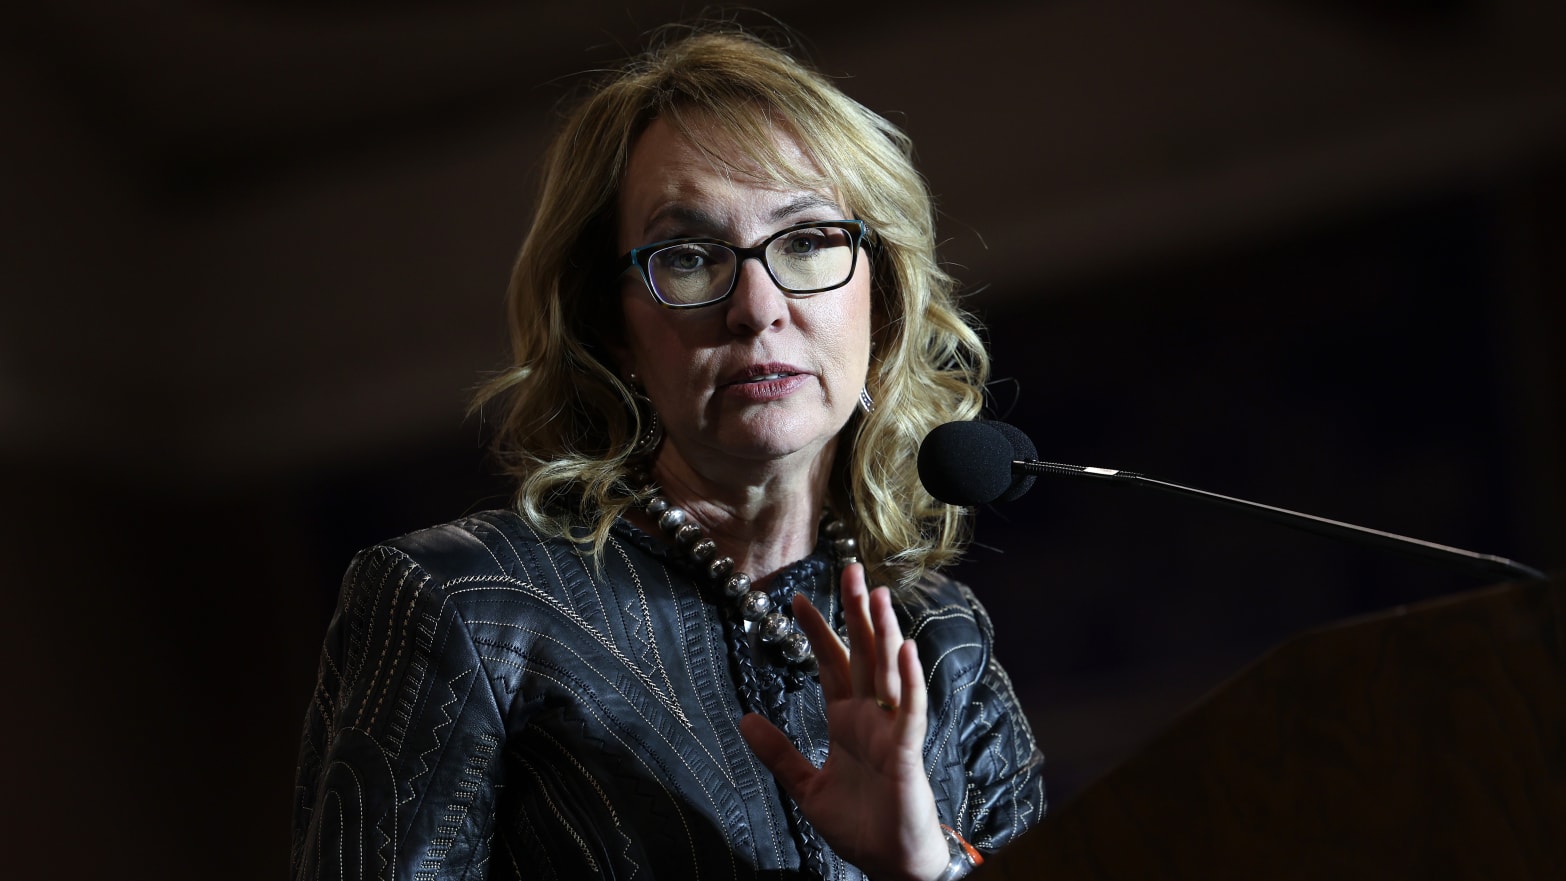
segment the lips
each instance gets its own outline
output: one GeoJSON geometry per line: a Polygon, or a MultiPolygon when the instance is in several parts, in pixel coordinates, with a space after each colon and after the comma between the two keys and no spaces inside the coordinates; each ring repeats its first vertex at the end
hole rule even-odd
{"type": "Polygon", "coordinates": [[[750,365],[730,373],[724,381],[724,385],[745,385],[771,382],[803,374],[804,371],[792,365],[775,363],[750,365]]]}
{"type": "Polygon", "coordinates": [[[750,364],[726,375],[724,384],[720,387],[722,396],[728,400],[747,404],[767,404],[785,401],[811,384],[811,374],[794,365],[779,363],[750,364]]]}

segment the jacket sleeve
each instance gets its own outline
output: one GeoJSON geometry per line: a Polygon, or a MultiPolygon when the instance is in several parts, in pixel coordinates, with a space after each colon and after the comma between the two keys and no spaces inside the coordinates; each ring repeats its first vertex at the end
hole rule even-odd
{"type": "Polygon", "coordinates": [[[980,602],[965,586],[962,591],[973,610],[982,643],[979,672],[963,702],[967,717],[963,725],[963,741],[965,745],[967,786],[959,822],[961,831],[970,843],[983,852],[994,852],[1037,824],[1045,814],[1046,804],[1042,774],[1043,756],[1034,738],[1028,719],[1017,699],[1009,677],[993,655],[994,625],[980,602]]]}
{"type": "Polygon", "coordinates": [[[383,879],[428,881],[485,877],[500,777],[503,725],[495,694],[457,605],[426,572],[395,547],[377,547],[360,553],[351,564],[322,651],[318,681],[306,717],[298,767],[293,829],[292,874],[294,879],[383,879]]]}
{"type": "Polygon", "coordinates": [[[935,723],[930,733],[953,764],[937,776],[936,803],[958,832],[982,852],[994,853],[1038,823],[1045,814],[1044,760],[1009,678],[994,655],[994,627],[981,603],[965,586],[947,580],[921,626],[922,634],[919,656],[934,667],[927,670],[934,700],[940,692],[940,707],[932,718],[935,723]]]}

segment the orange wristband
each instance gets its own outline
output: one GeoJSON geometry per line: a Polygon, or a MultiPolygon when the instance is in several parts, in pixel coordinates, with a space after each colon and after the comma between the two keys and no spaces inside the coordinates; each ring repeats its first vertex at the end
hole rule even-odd
{"type": "Polygon", "coordinates": [[[954,858],[960,852],[973,867],[981,865],[984,861],[983,855],[963,838],[955,829],[942,823],[941,827],[953,851],[954,858]]]}
{"type": "Polygon", "coordinates": [[[983,855],[963,838],[961,834],[951,827],[942,823],[942,827],[963,850],[974,865],[981,865],[984,861],[983,855]]]}

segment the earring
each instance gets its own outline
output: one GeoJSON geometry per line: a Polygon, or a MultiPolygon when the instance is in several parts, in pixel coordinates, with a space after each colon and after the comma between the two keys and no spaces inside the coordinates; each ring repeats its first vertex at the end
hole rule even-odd
{"type": "Polygon", "coordinates": [[[633,414],[644,429],[633,445],[630,452],[632,457],[641,457],[651,455],[657,448],[663,439],[664,433],[661,421],[651,401],[642,389],[637,374],[630,372],[626,377],[631,387],[635,405],[633,414]]]}
{"type": "Polygon", "coordinates": [[[863,413],[867,415],[874,411],[875,405],[866,387],[862,387],[859,397],[859,405],[863,413]]]}

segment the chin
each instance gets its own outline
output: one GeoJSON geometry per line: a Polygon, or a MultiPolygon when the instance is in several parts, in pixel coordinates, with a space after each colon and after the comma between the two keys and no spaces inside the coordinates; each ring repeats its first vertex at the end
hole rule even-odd
{"type": "Polygon", "coordinates": [[[805,419],[795,416],[754,420],[719,434],[719,446],[737,456],[762,460],[777,460],[797,454],[826,449],[837,436],[842,426],[835,426],[829,414],[821,414],[819,418],[805,419]]]}

